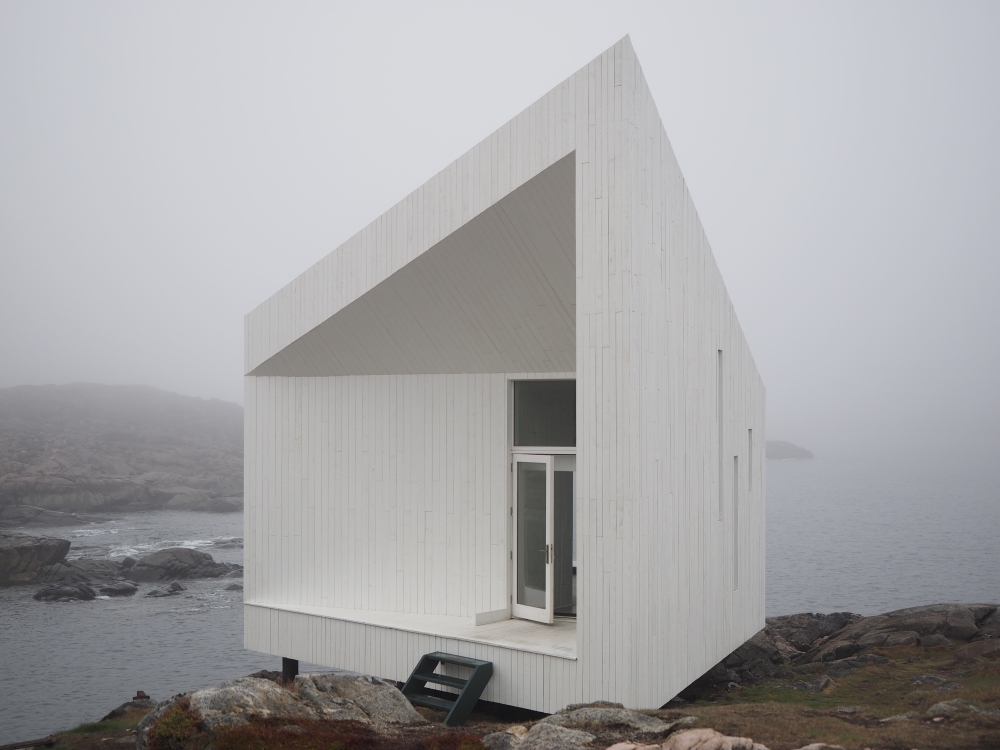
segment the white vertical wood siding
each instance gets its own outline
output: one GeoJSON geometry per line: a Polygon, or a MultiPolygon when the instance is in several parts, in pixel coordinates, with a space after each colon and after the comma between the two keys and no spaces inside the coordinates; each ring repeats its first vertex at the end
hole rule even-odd
{"type": "Polygon", "coordinates": [[[401,375],[310,378],[250,377],[246,379],[247,436],[246,473],[247,560],[245,594],[247,602],[314,605],[353,609],[465,616],[506,608],[508,600],[508,487],[506,375],[401,375]]]}
{"type": "MultiPolygon", "coordinates": [[[[488,696],[516,705],[550,711],[569,695],[649,708],[661,705],[764,626],[764,390],[701,225],[628,38],[576,73],[246,317],[246,368],[248,373],[565,155],[575,151],[576,359],[578,434],[578,660],[555,668],[539,655],[523,655],[488,696]],[[723,466],[721,497],[732,498],[734,456],[756,476],[737,485],[740,541],[736,545],[731,501],[719,516],[719,462],[723,466]],[[723,431],[719,456],[717,351],[723,350],[723,431]],[[754,429],[754,457],[749,461],[747,429],[754,429]]],[[[401,679],[423,652],[442,647],[438,641],[384,628],[261,609],[282,602],[466,616],[506,606],[508,590],[508,442],[504,374],[352,375],[333,377],[248,377],[246,383],[246,637],[248,647],[401,679]]],[[[465,651],[459,641],[444,650],[465,651]]]]}
{"type": "MultiPolygon", "coordinates": [[[[422,656],[435,650],[494,662],[494,674],[483,695],[486,700],[552,713],[570,703],[579,701],[578,661],[384,627],[250,605],[245,605],[245,629],[248,648],[379,676],[404,682],[422,656]]],[[[458,676],[467,676],[468,671],[445,670],[458,676]]]]}
{"type": "MultiPolygon", "coordinates": [[[[718,517],[717,352],[723,350],[723,496],[728,496],[734,455],[746,454],[746,429],[764,434],[764,391],[708,243],[630,43],[626,39],[592,62],[577,79],[577,343],[580,590],[578,645],[583,700],[608,699],[639,707],[658,707],[764,626],[763,476],[741,495],[740,587],[734,591],[731,504],[718,517]]],[[[764,463],[756,445],[755,470],[764,463]]]]}

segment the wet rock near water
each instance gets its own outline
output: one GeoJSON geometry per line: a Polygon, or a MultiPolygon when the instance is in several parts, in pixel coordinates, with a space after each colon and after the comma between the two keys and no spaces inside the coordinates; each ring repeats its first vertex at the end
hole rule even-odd
{"type": "Polygon", "coordinates": [[[9,586],[34,582],[39,573],[49,566],[62,562],[70,548],[70,541],[49,537],[41,537],[24,534],[0,532],[0,586],[9,586]]]}
{"type": "Polygon", "coordinates": [[[184,586],[177,581],[173,581],[169,586],[162,590],[158,589],[151,590],[144,595],[146,597],[151,597],[155,598],[160,597],[165,597],[177,595],[186,590],[184,586]]]}
{"type": "Polygon", "coordinates": [[[102,559],[65,560],[70,547],[70,541],[55,538],[0,532],[0,585],[39,584],[65,585],[105,583],[107,589],[123,593],[107,593],[112,596],[136,592],[134,587],[123,586],[113,587],[124,579],[129,582],[159,582],[165,580],[209,578],[242,578],[243,568],[240,564],[216,562],[210,554],[190,548],[176,547],[155,552],[138,560],[128,557],[121,561],[102,559]]]}
{"type": "Polygon", "coordinates": [[[61,602],[77,600],[82,601],[89,601],[96,598],[97,592],[85,583],[74,583],[72,584],[60,584],[44,588],[37,592],[33,598],[40,601],[57,601],[61,602]]]}
{"type": "Polygon", "coordinates": [[[82,582],[107,581],[119,578],[121,569],[119,563],[111,560],[80,559],[82,560],[64,561],[46,567],[40,570],[32,583],[82,582]]]}
{"type": "Polygon", "coordinates": [[[236,564],[215,562],[210,554],[194,549],[179,547],[174,547],[158,551],[144,557],[124,571],[124,578],[134,582],[155,582],[170,579],[216,578],[242,572],[242,566],[236,564]]]}
{"type": "Polygon", "coordinates": [[[110,583],[100,587],[98,590],[104,596],[130,596],[140,589],[133,583],[129,583],[125,581],[117,583],[110,583]]]}
{"type": "Polygon", "coordinates": [[[132,583],[124,582],[119,582],[104,585],[100,587],[99,591],[101,595],[113,597],[124,596],[130,596],[134,594],[138,591],[138,587],[132,583]]]}

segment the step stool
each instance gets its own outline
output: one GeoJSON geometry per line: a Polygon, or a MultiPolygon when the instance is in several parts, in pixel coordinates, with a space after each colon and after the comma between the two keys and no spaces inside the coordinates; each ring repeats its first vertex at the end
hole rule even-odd
{"type": "Polygon", "coordinates": [[[405,684],[402,691],[412,704],[447,711],[446,725],[452,727],[463,726],[492,676],[493,670],[492,662],[439,652],[434,652],[423,656],[405,684]],[[440,674],[434,671],[441,664],[448,664],[472,668],[472,672],[467,679],[440,674]],[[444,697],[438,690],[431,694],[426,687],[427,683],[435,684],[459,689],[459,693],[450,698],[444,697]]]}

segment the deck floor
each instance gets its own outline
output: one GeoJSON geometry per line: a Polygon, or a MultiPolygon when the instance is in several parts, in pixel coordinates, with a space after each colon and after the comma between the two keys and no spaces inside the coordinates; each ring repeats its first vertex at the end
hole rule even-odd
{"type": "Polygon", "coordinates": [[[575,618],[556,618],[555,624],[549,625],[518,619],[512,619],[476,626],[470,618],[438,615],[360,610],[315,606],[260,603],[261,606],[342,620],[455,639],[575,660],[577,656],[577,622],[575,618]]]}

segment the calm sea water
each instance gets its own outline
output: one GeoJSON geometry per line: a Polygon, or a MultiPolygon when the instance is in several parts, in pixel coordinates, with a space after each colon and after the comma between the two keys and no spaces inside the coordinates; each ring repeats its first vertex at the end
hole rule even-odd
{"type": "Polygon", "coordinates": [[[767,461],[767,616],[806,611],[850,611],[871,615],[910,606],[940,602],[1000,602],[1000,464],[969,465],[960,462],[817,458],[805,461],[767,461]]]}
{"type": "MultiPolygon", "coordinates": [[[[767,613],[772,615],[803,611],[850,610],[868,615],[906,606],[943,601],[1000,601],[1000,552],[996,541],[1000,527],[1000,468],[986,465],[976,468],[817,458],[810,461],[767,462],[767,613]]],[[[156,699],[264,669],[280,669],[280,659],[242,650],[241,593],[222,590],[234,579],[185,582],[189,590],[180,596],[158,599],[136,597],[75,603],[41,603],[31,598],[36,586],[0,590],[0,744],[39,737],[98,718],[142,689],[156,699]]],[[[242,535],[242,514],[157,512],[120,516],[111,521],[82,528],[34,529],[30,532],[72,539],[71,556],[121,558],[175,545],[203,548],[220,561],[242,562],[242,550],[233,540],[242,535]]]]}

